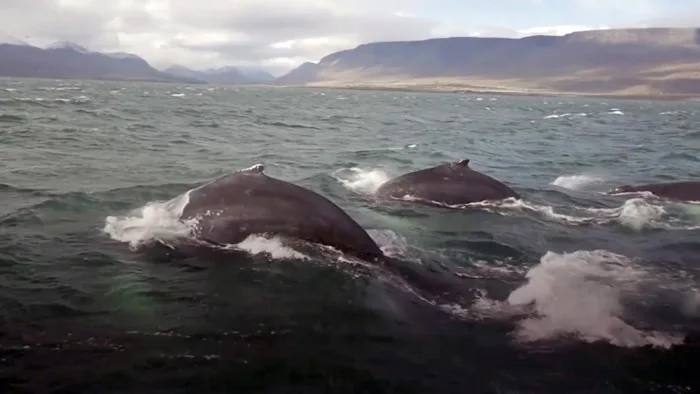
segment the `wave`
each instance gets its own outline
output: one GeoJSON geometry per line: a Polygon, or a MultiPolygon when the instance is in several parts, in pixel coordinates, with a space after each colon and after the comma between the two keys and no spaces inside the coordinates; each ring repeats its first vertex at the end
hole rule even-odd
{"type": "Polygon", "coordinates": [[[589,115],[586,113],[563,113],[561,114],[551,114],[544,117],[543,119],[553,119],[564,118],[585,117],[589,115]]]}
{"type": "Polygon", "coordinates": [[[74,86],[69,86],[49,87],[37,87],[36,90],[53,91],[64,91],[71,90],[82,91],[84,86],[80,85],[76,85],[74,86]]]}
{"type": "Polygon", "coordinates": [[[15,98],[14,100],[22,102],[31,102],[29,103],[46,102],[62,103],[71,104],[81,104],[91,102],[92,100],[90,97],[83,95],[70,98],[44,98],[40,97],[34,98],[25,98],[27,97],[15,98]]]}
{"type": "Polygon", "coordinates": [[[646,264],[605,250],[581,250],[570,253],[558,253],[549,251],[541,257],[540,262],[528,270],[525,276],[525,282],[510,293],[504,301],[489,298],[482,290],[470,309],[461,309],[451,305],[444,308],[463,318],[510,320],[515,322],[515,339],[522,343],[561,339],[567,337],[588,342],[603,341],[620,347],[640,347],[648,345],[665,348],[682,343],[686,336],[682,333],[650,329],[644,324],[652,318],[654,307],[668,307],[667,301],[656,301],[655,288],[671,289],[680,294],[679,301],[672,307],[677,315],[693,316],[698,313],[700,294],[686,283],[680,283],[646,264]]]}
{"type": "Polygon", "coordinates": [[[269,121],[264,119],[262,120],[258,120],[258,124],[281,128],[304,129],[321,130],[321,128],[313,125],[307,124],[295,123],[279,121],[269,121]]]}
{"type": "MultiPolygon", "coordinates": [[[[24,193],[34,195],[50,195],[46,189],[25,188],[14,186],[13,185],[0,183],[0,193],[10,192],[17,193],[24,193]]],[[[17,168],[12,168],[4,170],[0,170],[0,174],[12,172],[23,171],[29,169],[46,167],[45,166],[37,165],[35,166],[29,166],[17,168]]]]}
{"type": "Polygon", "coordinates": [[[126,243],[133,249],[152,241],[162,241],[166,242],[189,237],[193,229],[191,223],[181,221],[180,217],[189,200],[190,190],[168,201],[154,201],[136,209],[124,216],[108,216],[105,220],[103,231],[115,240],[126,243]]]}
{"type": "Polygon", "coordinates": [[[0,123],[21,123],[27,120],[28,119],[24,117],[19,115],[7,114],[0,114],[0,123]]]}
{"type": "Polygon", "coordinates": [[[345,187],[351,191],[363,194],[370,195],[374,194],[381,185],[388,181],[391,177],[385,171],[377,169],[366,169],[358,167],[352,167],[348,169],[341,169],[333,172],[332,176],[345,187]]]}
{"type": "Polygon", "coordinates": [[[580,175],[569,175],[561,176],[557,178],[550,184],[552,185],[561,187],[567,189],[579,191],[585,189],[592,185],[601,184],[606,181],[603,177],[592,175],[587,175],[584,174],[580,175]]]}
{"type": "MultiPolygon", "coordinates": [[[[568,119],[588,117],[593,114],[583,112],[579,113],[573,113],[568,112],[564,113],[556,113],[544,116],[543,119],[547,120],[550,119],[568,119]]],[[[609,115],[624,115],[624,112],[617,108],[613,108],[606,112],[602,114],[609,115]]]]}
{"type": "Polygon", "coordinates": [[[668,153],[664,155],[659,159],[662,160],[684,160],[696,162],[700,162],[700,158],[698,156],[691,154],[683,152],[676,152],[672,153],[668,153]]]}

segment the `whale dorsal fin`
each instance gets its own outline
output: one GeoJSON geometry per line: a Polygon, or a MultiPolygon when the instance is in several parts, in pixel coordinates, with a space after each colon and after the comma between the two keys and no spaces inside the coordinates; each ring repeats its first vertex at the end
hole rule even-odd
{"type": "Polygon", "coordinates": [[[456,162],[455,161],[455,165],[463,166],[465,167],[469,167],[470,159],[463,159],[456,162]]]}
{"type": "Polygon", "coordinates": [[[261,174],[265,171],[265,166],[263,164],[259,163],[247,168],[240,171],[241,172],[252,174],[261,174]]]}

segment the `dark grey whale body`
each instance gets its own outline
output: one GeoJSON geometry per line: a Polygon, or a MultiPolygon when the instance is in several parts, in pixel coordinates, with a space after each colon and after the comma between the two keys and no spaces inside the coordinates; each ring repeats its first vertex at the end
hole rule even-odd
{"type": "Polygon", "coordinates": [[[287,236],[333,247],[366,260],[383,256],[381,249],[359,224],[340,208],[324,197],[312,191],[294,184],[267,176],[262,165],[256,166],[224,176],[190,191],[188,195],[189,200],[182,212],[181,219],[197,219],[194,237],[216,244],[237,244],[253,234],[269,234],[287,236]]]}
{"type": "Polygon", "coordinates": [[[677,182],[655,183],[632,186],[634,185],[625,185],[609,191],[608,194],[630,193],[641,192],[649,192],[659,197],[683,201],[700,201],[700,181],[681,181],[677,182]]]}
{"type": "Polygon", "coordinates": [[[378,188],[376,196],[387,199],[401,199],[406,196],[417,198],[416,202],[433,205],[458,205],[490,200],[499,200],[509,198],[520,198],[519,194],[503,183],[489,176],[469,168],[469,158],[455,162],[447,163],[433,167],[408,173],[388,181],[378,188]]]}

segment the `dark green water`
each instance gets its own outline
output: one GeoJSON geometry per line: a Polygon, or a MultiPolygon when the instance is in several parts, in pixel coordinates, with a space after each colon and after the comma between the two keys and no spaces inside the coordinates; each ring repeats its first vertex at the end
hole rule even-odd
{"type": "Polygon", "coordinates": [[[698,279],[700,275],[700,205],[600,194],[618,184],[700,178],[700,103],[694,103],[316,90],[0,79],[0,386],[5,392],[166,393],[242,392],[561,393],[693,392],[698,389],[700,306],[698,279]],[[253,255],[233,260],[203,258],[189,265],[159,262],[133,248],[143,242],[182,231],[162,203],[207,180],[262,162],[268,174],[313,189],[334,201],[365,227],[386,251],[410,264],[462,273],[467,297],[458,304],[430,305],[375,272],[361,274],[342,258],[308,259],[276,240],[252,239],[239,246],[253,255]],[[366,196],[390,176],[468,157],[472,166],[513,186],[524,199],[476,206],[460,211],[372,203],[366,196]]]}

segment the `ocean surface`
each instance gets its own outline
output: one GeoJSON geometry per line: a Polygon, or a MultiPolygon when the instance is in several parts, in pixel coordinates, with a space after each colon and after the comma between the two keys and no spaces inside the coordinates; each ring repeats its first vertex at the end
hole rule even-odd
{"type": "Polygon", "coordinates": [[[699,393],[700,340],[700,204],[670,202],[643,195],[610,196],[603,193],[622,184],[700,178],[700,103],[482,95],[72,81],[0,79],[0,392],[127,393],[580,393],[699,393]],[[419,296],[376,269],[359,270],[348,257],[295,250],[278,238],[251,237],[237,246],[250,254],[234,259],[204,257],[185,263],[160,260],[141,250],[155,239],[175,237],[185,231],[166,202],[207,180],[262,163],[268,175],[302,185],[331,199],[361,224],[389,255],[425,269],[460,275],[466,295],[458,302],[443,304],[419,296]],[[468,158],[471,166],[512,186],[523,198],[450,209],[384,204],[370,197],[381,183],[401,173],[468,158]]]}

